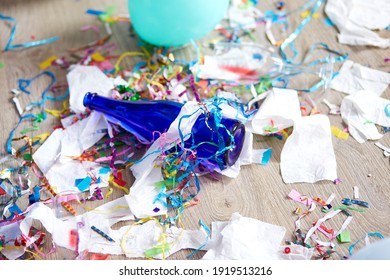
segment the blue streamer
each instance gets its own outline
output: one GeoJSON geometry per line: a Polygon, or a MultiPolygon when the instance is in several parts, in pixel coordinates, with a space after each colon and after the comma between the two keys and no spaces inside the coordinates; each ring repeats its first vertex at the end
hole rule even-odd
{"type": "MultiPolygon", "coordinates": [[[[30,94],[27,88],[31,83],[33,81],[44,75],[49,76],[52,80],[46,89],[42,92],[41,97],[41,102],[31,102],[29,105],[37,106],[42,108],[43,119],[47,118],[46,117],[46,113],[44,110],[44,105],[46,100],[59,101],[66,100],[69,93],[68,89],[65,94],[61,96],[57,97],[53,97],[48,95],[47,94],[51,88],[56,82],[56,78],[52,72],[48,71],[44,71],[31,79],[18,79],[19,89],[26,94],[30,94]]],[[[25,120],[30,119],[34,121],[37,119],[35,115],[32,114],[22,115],[17,124],[12,130],[10,134],[9,138],[6,144],[7,153],[12,154],[12,140],[14,136],[16,130],[19,126],[22,121],[25,120]]]]}
{"type": "MultiPolygon", "coordinates": [[[[384,239],[384,237],[381,233],[377,232],[371,232],[373,233],[368,233],[367,236],[370,237],[379,237],[380,239],[384,239]]],[[[351,245],[350,244],[349,251],[350,256],[351,256],[354,254],[352,253],[354,248],[362,239],[361,239],[357,241],[351,245]]]]}
{"type": "Polygon", "coordinates": [[[312,3],[316,1],[317,0],[310,0],[306,2],[306,3],[295,9],[285,13],[286,15],[290,15],[294,13],[306,10],[310,7],[312,3]]]}
{"type": "Polygon", "coordinates": [[[25,115],[20,118],[17,124],[14,128],[10,133],[9,139],[8,140],[6,144],[7,153],[12,154],[12,140],[16,130],[20,124],[23,120],[30,119],[35,120],[36,118],[36,116],[32,114],[27,114],[29,115],[25,115]]]}
{"type": "Polygon", "coordinates": [[[88,9],[86,12],[86,14],[97,16],[99,16],[105,14],[105,12],[103,11],[91,9],[88,9]]]}
{"type": "Polygon", "coordinates": [[[46,114],[43,109],[44,103],[45,105],[46,100],[57,101],[63,101],[67,98],[69,91],[68,91],[62,96],[57,97],[53,97],[48,95],[47,94],[51,88],[56,82],[56,78],[54,74],[52,72],[48,71],[44,71],[34,77],[30,79],[20,79],[18,80],[19,88],[21,91],[27,94],[31,94],[29,93],[31,92],[26,89],[30,86],[31,82],[45,75],[50,77],[51,81],[47,88],[42,92],[41,97],[41,101],[39,102],[31,102],[30,105],[32,105],[37,106],[42,108],[42,112],[46,117],[46,114]]]}
{"type": "Polygon", "coordinates": [[[204,244],[203,244],[198,248],[193,251],[193,252],[188,255],[187,254],[187,258],[191,258],[194,254],[203,249],[207,244],[211,236],[211,231],[207,225],[206,225],[200,218],[199,223],[201,226],[206,232],[206,239],[204,244]]]}
{"type": "Polygon", "coordinates": [[[321,42],[311,45],[309,49],[304,56],[304,58],[301,63],[295,64],[293,65],[300,65],[308,63],[307,64],[307,66],[313,66],[324,63],[332,63],[345,61],[349,56],[348,52],[344,54],[339,51],[330,48],[327,44],[321,42]],[[328,56],[324,58],[320,59],[307,63],[307,59],[308,59],[309,55],[317,49],[323,49],[331,53],[335,54],[339,57],[332,56],[328,56]]]}
{"type": "MultiPolygon", "coordinates": [[[[291,45],[302,31],[305,26],[310,22],[312,18],[314,13],[318,10],[325,0],[317,0],[314,4],[314,5],[310,13],[300,24],[295,30],[294,32],[289,35],[287,39],[286,38],[280,47],[280,52],[283,59],[288,63],[293,63],[293,59],[288,59],[288,58],[285,52],[285,49],[290,46],[291,48],[291,45]]],[[[311,0],[307,3],[309,3],[313,2],[313,0],[311,0]]],[[[297,57],[296,56],[295,54],[293,58],[297,57]]]]}
{"type": "Polygon", "coordinates": [[[57,36],[46,39],[22,44],[16,44],[12,45],[12,42],[14,39],[16,31],[16,19],[8,16],[6,16],[0,13],[0,19],[11,22],[13,25],[11,29],[11,33],[5,48],[4,50],[5,52],[10,50],[22,48],[26,48],[38,46],[51,43],[56,41],[60,38],[57,36]]]}

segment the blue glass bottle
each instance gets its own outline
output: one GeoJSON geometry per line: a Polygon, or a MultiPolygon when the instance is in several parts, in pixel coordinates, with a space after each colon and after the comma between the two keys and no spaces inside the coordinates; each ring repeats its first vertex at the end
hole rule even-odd
{"type": "MultiPolygon", "coordinates": [[[[158,136],[155,132],[163,133],[167,131],[172,123],[179,114],[183,104],[171,101],[125,101],[112,99],[100,96],[94,93],[87,93],[84,98],[83,103],[85,107],[105,114],[111,122],[118,124],[141,140],[146,141],[150,143],[156,140],[158,136]]],[[[227,118],[223,118],[220,123],[227,128],[216,127],[213,116],[208,116],[206,124],[206,117],[203,113],[197,119],[191,131],[192,137],[185,141],[185,148],[189,148],[199,144],[196,150],[197,158],[207,162],[209,166],[219,167],[222,170],[236,162],[241,152],[245,136],[245,127],[240,121],[227,118]],[[233,145],[233,148],[228,150],[223,153],[218,152],[221,146],[226,147],[233,145]],[[232,144],[231,134],[235,140],[232,144]]]]}

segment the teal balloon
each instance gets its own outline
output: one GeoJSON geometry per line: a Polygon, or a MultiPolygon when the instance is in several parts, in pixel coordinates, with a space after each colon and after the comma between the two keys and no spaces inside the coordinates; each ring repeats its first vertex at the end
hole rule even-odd
{"type": "Polygon", "coordinates": [[[140,38],[149,43],[159,46],[181,46],[203,37],[213,30],[226,14],[229,4],[229,0],[128,0],[129,11],[132,24],[136,32],[140,38]]]}

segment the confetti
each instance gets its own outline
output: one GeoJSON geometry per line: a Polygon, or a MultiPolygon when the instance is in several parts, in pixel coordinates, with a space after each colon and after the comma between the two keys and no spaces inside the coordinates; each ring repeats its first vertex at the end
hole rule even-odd
{"type": "Polygon", "coordinates": [[[331,130],[332,134],[338,138],[345,140],[347,140],[349,136],[349,133],[347,133],[343,131],[337,127],[333,126],[331,126],[331,130]]]}
{"type": "Polygon", "coordinates": [[[52,56],[50,57],[46,60],[40,63],[39,66],[42,70],[46,70],[48,68],[53,65],[54,62],[58,59],[60,59],[56,56],[52,56]]]}

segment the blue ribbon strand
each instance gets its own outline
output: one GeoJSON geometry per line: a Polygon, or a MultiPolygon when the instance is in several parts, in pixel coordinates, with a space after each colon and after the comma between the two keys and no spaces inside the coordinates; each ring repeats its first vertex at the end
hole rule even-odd
{"type": "Polygon", "coordinates": [[[0,19],[5,21],[9,21],[13,25],[11,29],[11,33],[5,48],[4,50],[5,52],[11,50],[16,49],[33,47],[51,43],[56,41],[60,38],[58,36],[52,37],[47,39],[20,44],[14,44],[13,46],[12,42],[14,39],[16,31],[16,19],[2,14],[0,12],[0,19]]]}
{"type": "MultiPolygon", "coordinates": [[[[305,26],[310,22],[313,17],[313,15],[320,7],[325,1],[326,0],[318,0],[318,1],[314,3],[313,7],[310,13],[300,24],[295,30],[295,31],[288,36],[288,38],[284,40],[284,41],[280,47],[280,53],[282,57],[287,63],[291,63],[292,64],[294,59],[296,56],[296,54],[294,54],[293,58],[289,59],[286,54],[285,51],[287,47],[291,47],[291,44],[296,40],[298,36],[302,31],[305,26]]],[[[309,1],[310,3],[313,1],[309,1]]]]}
{"type": "MultiPolygon", "coordinates": [[[[41,102],[31,102],[30,105],[38,106],[42,108],[42,112],[45,119],[46,113],[44,110],[44,104],[46,100],[57,101],[61,101],[66,99],[69,93],[67,90],[63,96],[54,97],[47,95],[49,91],[56,82],[56,77],[52,72],[48,71],[44,71],[31,79],[22,79],[18,80],[19,88],[21,91],[27,94],[31,94],[30,93],[27,88],[31,83],[33,81],[44,75],[49,76],[52,80],[45,90],[41,93],[41,102]]],[[[12,154],[12,140],[16,130],[19,126],[22,121],[27,119],[36,120],[36,116],[32,114],[22,115],[17,124],[11,132],[8,140],[6,145],[7,153],[12,154]]]]}

